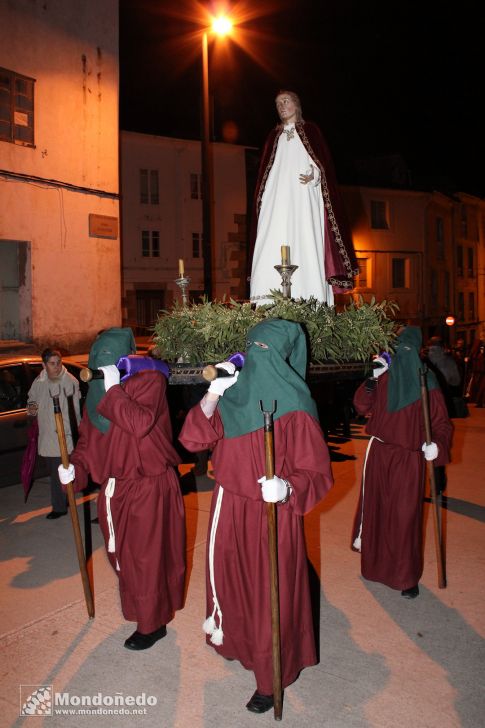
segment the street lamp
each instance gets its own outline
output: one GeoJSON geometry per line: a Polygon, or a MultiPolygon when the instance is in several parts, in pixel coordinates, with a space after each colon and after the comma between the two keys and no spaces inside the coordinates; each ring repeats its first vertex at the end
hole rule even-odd
{"type": "MultiPolygon", "coordinates": [[[[214,233],[213,169],[213,161],[211,152],[210,129],[209,82],[208,35],[208,30],[204,30],[202,37],[202,104],[203,108],[201,156],[203,217],[203,239],[202,244],[204,272],[204,289],[208,299],[212,300],[213,284],[213,272],[214,268],[213,259],[215,254],[213,237],[214,233]]],[[[224,15],[213,19],[211,28],[213,32],[220,36],[228,35],[232,27],[231,21],[224,15]]]]}

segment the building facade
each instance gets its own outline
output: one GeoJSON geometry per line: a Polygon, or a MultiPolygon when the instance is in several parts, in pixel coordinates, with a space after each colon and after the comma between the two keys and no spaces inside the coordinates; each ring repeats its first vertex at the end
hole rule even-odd
{"type": "Polygon", "coordinates": [[[0,48],[0,339],[32,341],[40,347],[53,344],[74,351],[87,347],[100,329],[121,323],[118,167],[118,3],[114,0],[85,0],[81,3],[61,0],[18,0],[0,4],[0,26],[3,30],[0,48]]]}
{"type": "MultiPolygon", "coordinates": [[[[123,322],[141,333],[148,333],[160,310],[171,307],[175,299],[181,299],[181,290],[176,281],[180,276],[179,260],[190,281],[187,291],[191,301],[199,301],[204,291],[201,158],[201,142],[121,131],[122,250],[123,290],[123,322]]],[[[214,174],[214,224],[212,257],[213,298],[232,297],[241,299],[245,295],[246,223],[247,202],[246,181],[246,162],[248,148],[232,144],[212,143],[214,174]]]]}
{"type": "Polygon", "coordinates": [[[485,201],[462,193],[447,195],[437,192],[422,192],[382,188],[343,186],[342,190],[351,225],[360,272],[352,296],[362,295],[366,301],[374,297],[377,301],[392,300],[399,304],[398,318],[404,322],[421,326],[424,340],[434,335],[439,335],[450,344],[462,337],[469,346],[482,332],[485,319],[485,241],[483,236],[484,226],[485,201]]]}

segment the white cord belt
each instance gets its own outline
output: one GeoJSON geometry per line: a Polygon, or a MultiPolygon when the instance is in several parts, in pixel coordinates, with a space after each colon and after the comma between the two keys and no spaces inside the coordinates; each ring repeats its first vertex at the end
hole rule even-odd
{"type": "MultiPolygon", "coordinates": [[[[115,534],[111,511],[111,499],[115,491],[115,478],[110,477],[106,486],[105,493],[107,517],[107,522],[109,535],[108,548],[108,553],[115,553],[116,549],[115,534]]],[[[116,568],[119,572],[120,570],[118,559],[116,559],[116,568]]]]}
{"type": "Polygon", "coordinates": [[[217,646],[223,644],[222,612],[217,597],[215,585],[214,562],[215,540],[221,508],[223,496],[223,489],[220,485],[217,497],[211,528],[209,544],[209,574],[214,606],[211,616],[207,617],[202,626],[204,632],[210,636],[210,641],[217,646]],[[216,612],[219,622],[219,626],[216,625],[216,612]]]}
{"type": "Polygon", "coordinates": [[[359,530],[358,534],[353,543],[353,547],[359,551],[361,551],[362,533],[363,521],[364,503],[365,483],[365,479],[366,467],[368,456],[372,443],[376,439],[383,443],[384,441],[376,436],[372,436],[369,441],[366,451],[364,462],[362,480],[362,497],[361,518],[360,523],[359,530]]]}

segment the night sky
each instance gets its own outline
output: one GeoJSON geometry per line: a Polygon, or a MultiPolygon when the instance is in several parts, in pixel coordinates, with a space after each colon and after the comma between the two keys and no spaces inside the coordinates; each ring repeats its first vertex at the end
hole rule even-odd
{"type": "MultiPolygon", "coordinates": [[[[340,182],[354,182],[354,160],[383,155],[401,155],[411,170],[415,186],[464,191],[485,196],[485,127],[481,113],[484,83],[483,36],[477,3],[464,2],[450,9],[435,1],[407,2],[372,0],[303,0],[271,2],[250,0],[229,5],[243,20],[237,33],[245,49],[232,39],[210,43],[210,78],[215,141],[231,141],[261,147],[269,130],[277,121],[273,99],[281,87],[297,91],[302,101],[304,118],[318,122],[331,148],[340,182]]],[[[188,0],[120,0],[120,121],[122,129],[185,138],[200,139],[201,77],[201,42],[199,33],[206,4],[188,0]]]]}

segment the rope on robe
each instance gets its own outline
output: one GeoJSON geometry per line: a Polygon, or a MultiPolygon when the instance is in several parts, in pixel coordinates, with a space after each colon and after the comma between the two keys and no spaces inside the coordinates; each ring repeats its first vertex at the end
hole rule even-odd
{"type": "Polygon", "coordinates": [[[212,615],[205,620],[202,626],[204,632],[210,636],[210,641],[215,645],[222,645],[224,635],[222,627],[222,612],[218,600],[215,586],[214,559],[215,541],[223,495],[223,489],[220,485],[216,502],[211,529],[209,545],[209,573],[214,605],[212,615]],[[219,625],[217,628],[215,619],[216,611],[219,621],[219,625]]]}

